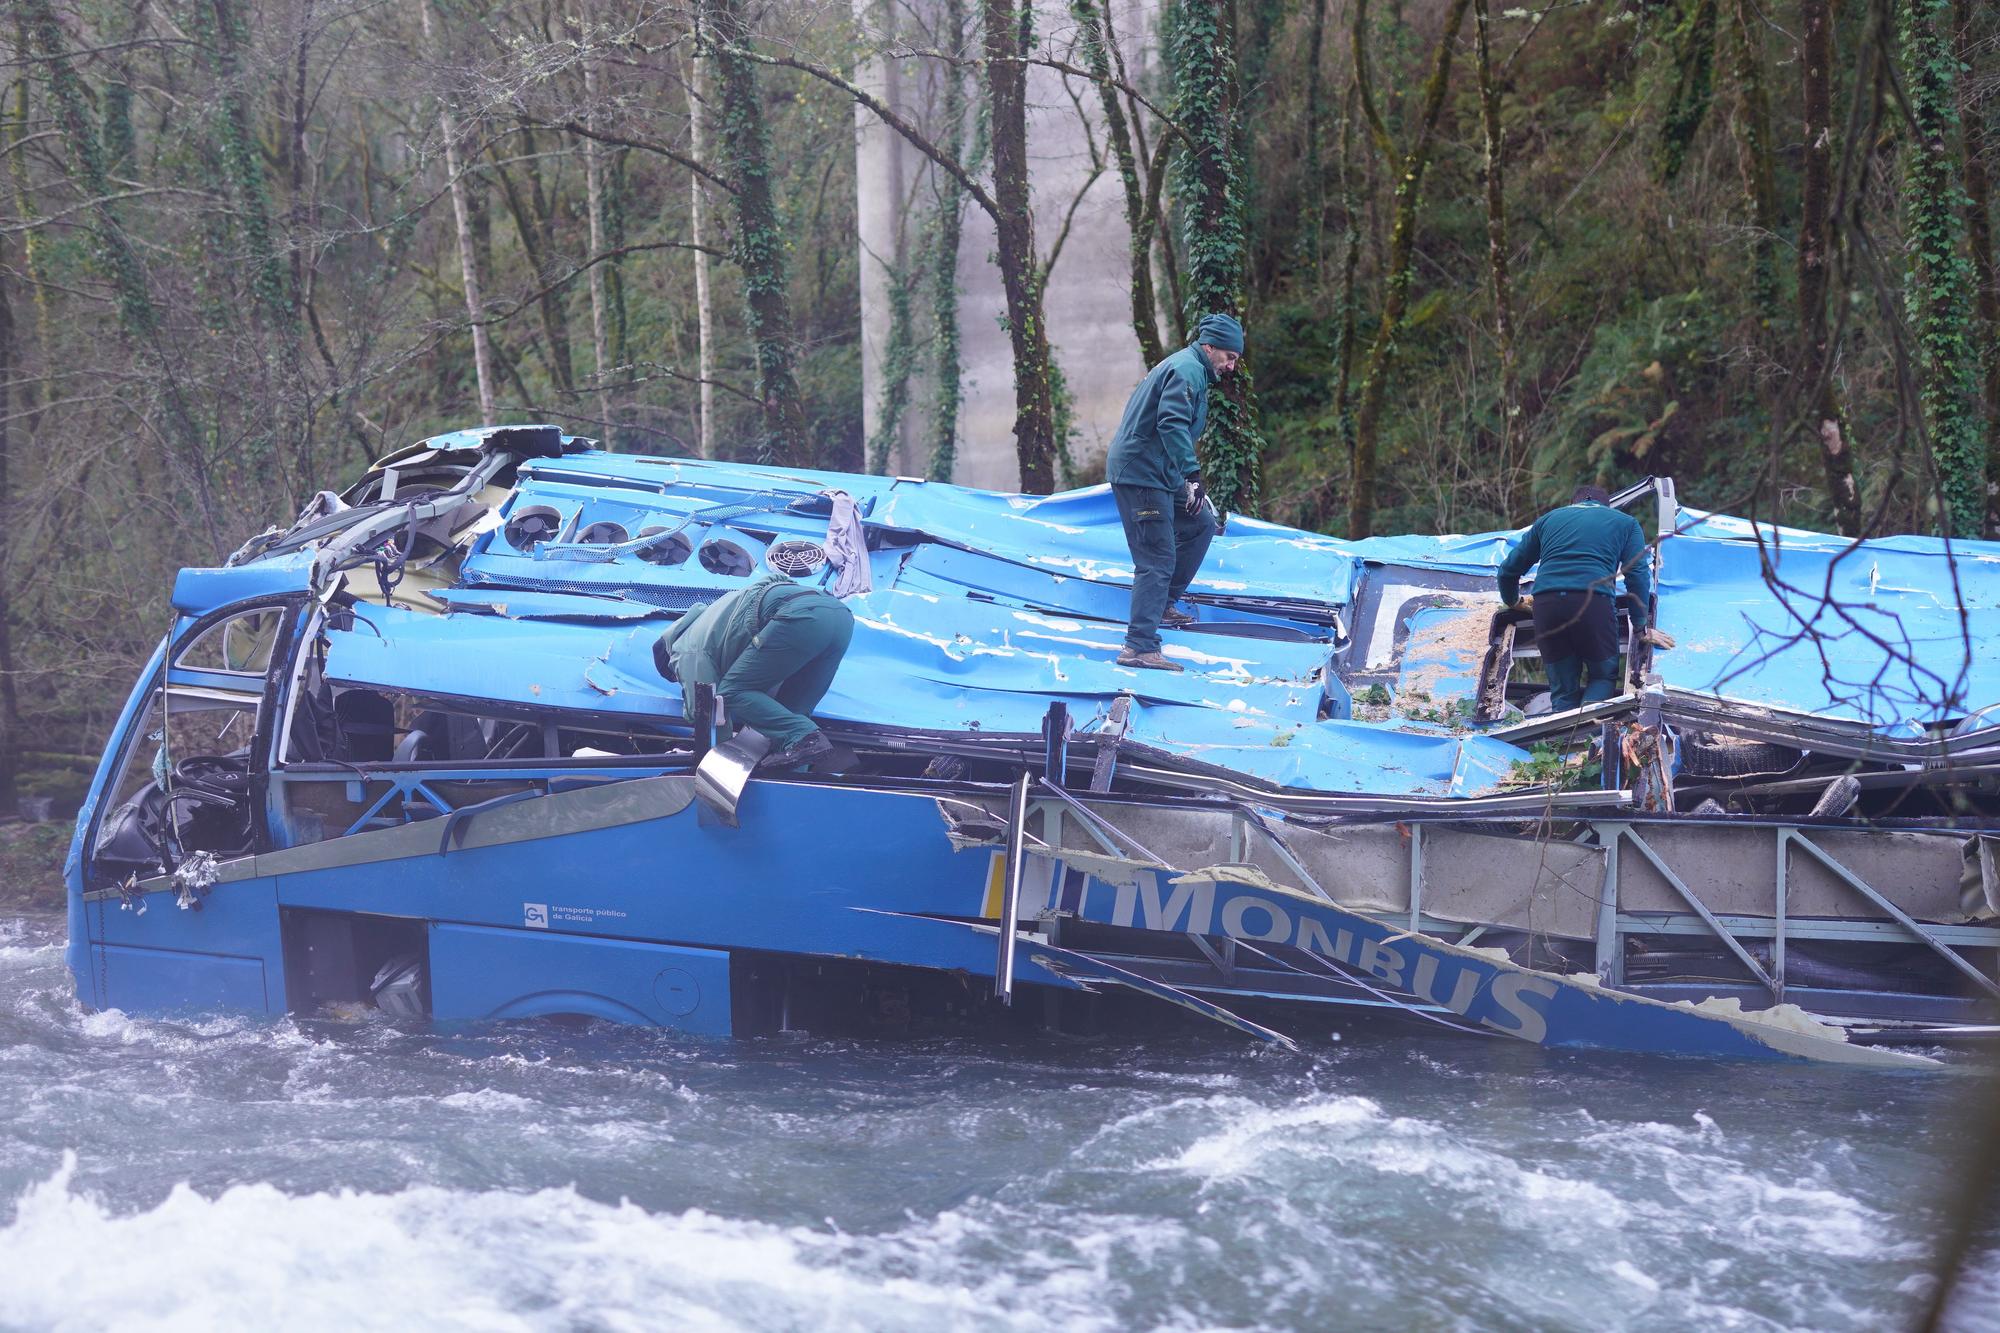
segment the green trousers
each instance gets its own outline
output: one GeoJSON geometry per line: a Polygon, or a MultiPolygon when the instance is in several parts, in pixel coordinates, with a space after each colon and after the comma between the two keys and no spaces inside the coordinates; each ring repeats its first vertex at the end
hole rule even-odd
{"type": "Polygon", "coordinates": [[[756,633],[749,645],[727,669],[716,687],[735,725],[753,727],[780,747],[789,746],[817,729],[809,715],[825,695],[854,633],[852,611],[831,595],[817,592],[785,599],[776,615],[756,633]]]}
{"type": "Polygon", "coordinates": [[[1184,594],[1200,568],[1214,535],[1214,513],[1206,506],[1196,515],[1187,514],[1175,493],[1159,489],[1114,483],[1111,488],[1130,551],[1134,570],[1125,646],[1137,653],[1160,653],[1159,627],[1165,610],[1184,594]]]}

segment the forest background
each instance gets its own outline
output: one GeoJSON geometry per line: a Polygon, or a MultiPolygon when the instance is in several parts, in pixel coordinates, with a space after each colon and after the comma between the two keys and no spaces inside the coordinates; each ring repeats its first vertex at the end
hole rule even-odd
{"type": "Polygon", "coordinates": [[[922,414],[932,476],[948,479],[960,441],[954,264],[967,209],[991,217],[1014,363],[1015,445],[1026,490],[1096,479],[1070,449],[1066,388],[1093,368],[1051,349],[1040,311],[1062,235],[1037,235],[1028,70],[1056,71],[1131,227],[1132,335],[1148,363],[1180,343],[1199,314],[1229,308],[1249,325],[1250,375],[1219,396],[1202,453],[1211,486],[1235,509],[1334,532],[1477,530],[1524,521],[1579,480],[1674,475],[1685,502],[1828,530],[1996,536],[2000,368],[1989,183],[2000,94],[2000,7],[1974,0],[1567,0],[1500,11],[1484,0],[1165,0],[1150,31],[1116,31],[1103,1],[934,0],[885,40],[879,10],[793,0],[11,0],[0,26],[0,799],[79,796],[110,718],[163,631],[174,569],[212,562],[391,448],[477,421],[555,421],[626,451],[719,456],[862,470],[885,455],[863,432],[856,117],[883,120],[934,165],[913,262],[899,275],[877,418],[922,414]],[[945,71],[929,115],[898,114],[872,96],[869,72],[893,59],[945,71]]]}

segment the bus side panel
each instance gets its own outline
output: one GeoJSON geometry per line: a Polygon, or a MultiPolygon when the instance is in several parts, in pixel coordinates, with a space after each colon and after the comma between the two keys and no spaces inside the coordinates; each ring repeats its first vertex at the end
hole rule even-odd
{"type": "Polygon", "coordinates": [[[701,1035],[728,1036],[732,1032],[728,954],[723,951],[570,935],[540,930],[437,924],[432,927],[430,949],[433,1017],[440,1019],[496,1019],[575,1014],[629,1024],[666,1027],[701,1035]]]}

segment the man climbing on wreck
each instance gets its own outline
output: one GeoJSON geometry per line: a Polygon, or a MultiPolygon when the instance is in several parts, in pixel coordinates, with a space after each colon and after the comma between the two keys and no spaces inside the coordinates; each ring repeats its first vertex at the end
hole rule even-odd
{"type": "Polygon", "coordinates": [[[1616,583],[1622,573],[1630,597],[1632,622],[1645,640],[1661,650],[1673,647],[1673,639],[1648,625],[1652,586],[1651,552],[1638,521],[1610,506],[1608,493],[1598,486],[1578,486],[1570,503],[1539,517],[1498,566],[1500,600],[1512,609],[1532,611],[1536,642],[1550,683],[1551,712],[1560,712],[1609,698],[1617,692],[1620,650],[1615,612],[1616,583]],[[1538,566],[1532,597],[1519,596],[1520,579],[1532,568],[1538,566]]]}
{"type": "Polygon", "coordinates": [[[759,768],[789,768],[807,765],[830,754],[835,748],[809,716],[829,687],[853,636],[853,612],[834,596],[774,572],[676,620],[654,646],[655,662],[663,675],[687,688],[709,684],[725,702],[732,722],[757,729],[776,747],[760,763],[759,768]]]}
{"type": "Polygon", "coordinates": [[[1200,567],[1215,531],[1216,514],[1202,482],[1194,449],[1206,422],[1210,385],[1234,373],[1245,346],[1242,325],[1228,314],[1213,314],[1200,321],[1193,343],[1157,363],[1131,395],[1108,453],[1107,471],[1134,568],[1128,626],[1118,665],[1172,671],[1183,669],[1164,655],[1159,630],[1162,622],[1178,629],[1194,619],[1174,608],[1200,567]]]}

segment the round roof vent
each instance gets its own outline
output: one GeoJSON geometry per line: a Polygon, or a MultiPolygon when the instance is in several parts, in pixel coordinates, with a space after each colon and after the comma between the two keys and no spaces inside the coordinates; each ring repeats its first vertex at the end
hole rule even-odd
{"type": "Polygon", "coordinates": [[[518,551],[526,553],[551,539],[562,526],[562,516],[553,506],[533,505],[516,510],[503,528],[503,535],[508,544],[518,551]]]}
{"type": "Polygon", "coordinates": [[[792,577],[808,575],[822,568],[827,562],[828,556],[824,546],[817,542],[804,539],[787,539],[776,543],[766,552],[766,563],[774,570],[792,577]]]}
{"type": "Polygon", "coordinates": [[[621,544],[631,539],[628,530],[621,524],[614,521],[604,520],[591,523],[583,528],[576,537],[577,543],[611,545],[621,544]]]}
{"type": "MultiPolygon", "coordinates": [[[[663,566],[674,566],[684,563],[693,553],[693,545],[689,538],[680,532],[675,532],[665,540],[644,548],[639,552],[640,558],[646,562],[663,566]]],[[[653,537],[668,531],[664,527],[652,526],[641,530],[640,537],[653,537]]]]}
{"type": "Polygon", "coordinates": [[[703,543],[698,552],[700,565],[714,575],[729,577],[747,577],[755,570],[755,561],[742,546],[724,539],[712,539],[703,543]]]}

